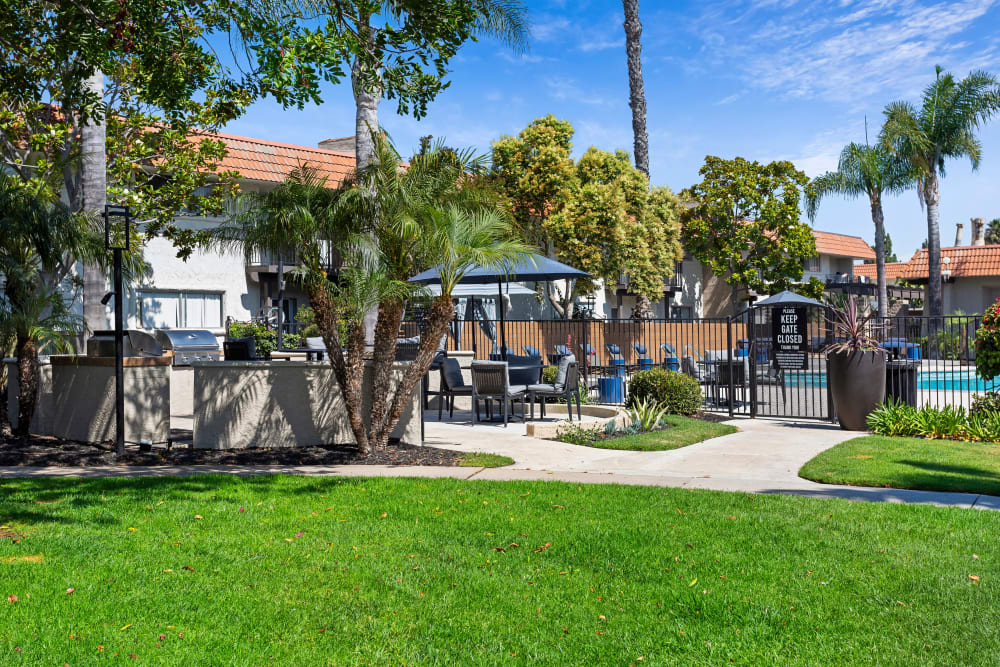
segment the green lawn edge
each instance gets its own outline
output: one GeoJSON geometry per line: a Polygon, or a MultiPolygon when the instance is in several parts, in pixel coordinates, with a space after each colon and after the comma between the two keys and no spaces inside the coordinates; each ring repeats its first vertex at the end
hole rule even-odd
{"type": "Polygon", "coordinates": [[[471,452],[464,455],[459,461],[458,465],[464,467],[473,467],[494,468],[507,466],[514,463],[514,459],[506,456],[491,453],[477,452],[471,452]]]}
{"type": "Polygon", "coordinates": [[[849,440],[819,454],[804,464],[799,471],[799,476],[820,483],[950,492],[979,493],[1000,496],[1000,444],[867,435],[849,440]]]}
{"type": "Polygon", "coordinates": [[[594,442],[590,445],[596,448],[635,451],[658,451],[676,449],[717,437],[737,432],[737,428],[731,425],[712,422],[676,415],[667,415],[664,420],[673,428],[594,442]]]}

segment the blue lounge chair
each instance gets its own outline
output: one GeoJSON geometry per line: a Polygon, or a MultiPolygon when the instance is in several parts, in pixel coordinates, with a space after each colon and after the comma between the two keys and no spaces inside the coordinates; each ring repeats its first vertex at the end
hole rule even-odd
{"type": "Polygon", "coordinates": [[[643,344],[635,343],[633,347],[637,355],[637,360],[640,370],[647,370],[652,368],[654,364],[653,359],[648,356],[647,348],[643,344]]]}
{"type": "Polygon", "coordinates": [[[680,358],[675,349],[670,343],[661,343],[660,347],[663,353],[663,358],[662,363],[663,367],[673,371],[679,371],[681,367],[680,358]]]}

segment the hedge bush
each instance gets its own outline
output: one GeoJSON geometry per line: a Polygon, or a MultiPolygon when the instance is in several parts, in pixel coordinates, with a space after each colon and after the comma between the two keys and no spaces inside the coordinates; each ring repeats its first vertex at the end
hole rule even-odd
{"type": "Polygon", "coordinates": [[[628,405],[632,407],[646,400],[653,401],[665,408],[669,414],[690,415],[695,414],[701,407],[703,398],[700,386],[696,379],[680,372],[657,368],[635,372],[628,386],[628,405]]]}
{"type": "MultiPolygon", "coordinates": [[[[269,359],[272,352],[277,349],[277,335],[276,331],[268,329],[264,324],[253,322],[233,322],[229,325],[228,337],[232,339],[250,337],[254,338],[257,357],[261,359],[269,359]]],[[[300,337],[296,334],[288,333],[283,336],[283,343],[286,348],[295,348],[300,347],[300,337]]]]}

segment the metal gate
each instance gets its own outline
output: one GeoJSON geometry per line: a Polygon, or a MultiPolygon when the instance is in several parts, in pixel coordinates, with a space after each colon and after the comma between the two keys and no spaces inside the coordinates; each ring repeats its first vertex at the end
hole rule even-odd
{"type": "Polygon", "coordinates": [[[737,339],[734,353],[745,360],[743,372],[737,368],[731,375],[741,380],[750,416],[800,418],[830,420],[834,414],[827,382],[827,371],[824,349],[832,340],[832,333],[824,307],[796,305],[790,306],[775,305],[750,308],[734,318],[734,323],[740,324],[747,337],[737,339]]]}

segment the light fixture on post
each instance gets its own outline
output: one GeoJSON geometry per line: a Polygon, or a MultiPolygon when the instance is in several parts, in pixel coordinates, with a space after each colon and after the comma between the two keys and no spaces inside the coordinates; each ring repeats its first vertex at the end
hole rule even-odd
{"type": "Polygon", "coordinates": [[[943,282],[947,282],[950,278],[952,272],[950,268],[951,258],[946,256],[942,258],[943,268],[941,272],[942,280],[943,282]]]}
{"type": "Polygon", "coordinates": [[[123,325],[123,278],[122,274],[123,252],[130,251],[131,221],[129,206],[106,205],[104,215],[105,249],[113,252],[114,329],[115,333],[115,376],[116,386],[115,417],[116,423],[115,444],[117,456],[124,456],[125,452],[124,386],[123,365],[124,346],[123,341],[124,332],[123,325]]]}

